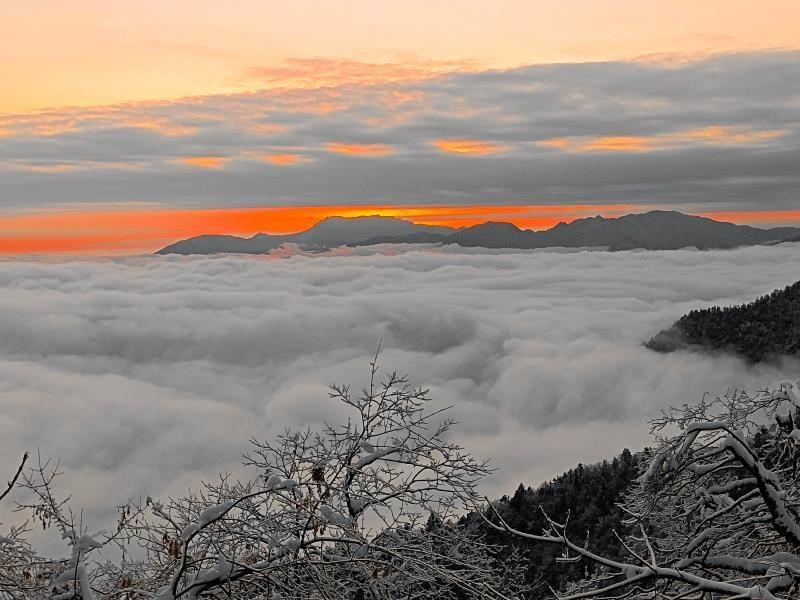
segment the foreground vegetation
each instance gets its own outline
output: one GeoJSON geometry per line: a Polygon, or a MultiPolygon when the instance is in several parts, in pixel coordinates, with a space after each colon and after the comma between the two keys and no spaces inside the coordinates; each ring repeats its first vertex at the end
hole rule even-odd
{"type": "Polygon", "coordinates": [[[182,498],[126,505],[109,531],[89,530],[57,495],[57,468],[40,459],[30,469],[24,462],[0,499],[15,485],[27,490],[30,499],[18,507],[36,524],[59,531],[67,553],[61,558],[43,557],[26,539],[28,527],[12,528],[0,538],[0,598],[41,600],[180,599],[482,599],[540,598],[739,599],[787,600],[798,597],[800,581],[800,396],[790,382],[752,396],[743,392],[670,411],[652,422],[655,446],[636,455],[626,452],[612,461],[575,469],[536,490],[521,486],[512,497],[490,502],[477,494],[477,484],[490,470],[452,441],[454,423],[441,411],[431,410],[426,391],[410,386],[406,378],[392,372],[380,381],[374,361],[369,384],[357,395],[347,387],[333,386],[330,398],[349,407],[351,419],[318,432],[288,430],[274,442],[254,441],[246,462],[255,474],[249,481],[220,480],[182,498]]]}

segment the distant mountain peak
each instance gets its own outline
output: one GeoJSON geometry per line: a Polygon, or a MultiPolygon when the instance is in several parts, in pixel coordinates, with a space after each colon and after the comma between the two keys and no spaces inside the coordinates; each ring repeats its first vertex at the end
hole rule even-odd
{"type": "Polygon", "coordinates": [[[495,231],[499,232],[510,231],[519,232],[524,231],[513,223],[498,221],[488,221],[470,227],[466,229],[477,231],[495,231]]]}

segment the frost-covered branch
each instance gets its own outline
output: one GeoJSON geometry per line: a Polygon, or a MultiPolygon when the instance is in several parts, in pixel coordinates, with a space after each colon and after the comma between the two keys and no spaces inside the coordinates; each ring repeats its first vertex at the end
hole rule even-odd
{"type": "Polygon", "coordinates": [[[790,599],[800,595],[800,497],[798,465],[800,461],[800,405],[794,384],[784,383],[771,392],[764,391],[752,396],[742,392],[670,410],[652,423],[658,446],[640,455],[642,474],[622,505],[630,530],[618,536],[620,548],[631,560],[618,560],[596,554],[570,539],[566,526],[548,517],[549,529],[540,536],[510,528],[492,508],[483,516],[493,529],[539,542],[562,547],[565,561],[579,559],[600,565],[597,576],[559,594],[562,600],[611,597],[700,599],[710,594],[715,598],[737,598],[790,599]]]}
{"type": "Polygon", "coordinates": [[[371,364],[369,384],[356,396],[345,386],[332,386],[329,401],[343,403],[351,417],[340,424],[326,424],[320,431],[287,429],[273,441],[254,440],[243,460],[254,476],[241,482],[225,475],[188,495],[163,501],[151,498],[122,507],[114,530],[90,535],[54,492],[54,480],[60,473],[58,465],[44,461],[23,481],[34,500],[19,507],[32,514],[43,527],[57,529],[69,545],[69,557],[43,563],[41,585],[25,598],[89,600],[125,599],[184,600],[230,598],[390,600],[394,598],[452,600],[470,598],[505,600],[520,597],[516,574],[495,560],[495,549],[455,521],[474,503],[476,483],[491,471],[485,462],[476,460],[450,439],[453,422],[443,410],[431,409],[427,391],[410,385],[406,377],[393,373],[379,380],[376,359],[371,364]]]}

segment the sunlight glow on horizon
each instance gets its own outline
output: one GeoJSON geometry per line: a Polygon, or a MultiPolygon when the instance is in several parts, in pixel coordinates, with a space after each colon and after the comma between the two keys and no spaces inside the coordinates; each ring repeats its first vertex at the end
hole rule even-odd
{"type": "MultiPolygon", "coordinates": [[[[248,237],[260,233],[285,234],[301,231],[328,217],[382,216],[403,218],[421,224],[467,227],[488,221],[508,221],[524,229],[547,229],[559,223],[593,216],[616,217],[633,212],[645,212],[653,207],[627,204],[589,205],[493,205],[447,206],[347,205],[216,209],[143,209],[79,211],[75,210],[0,215],[0,254],[42,254],[55,253],[107,255],[149,253],[181,239],[201,234],[222,234],[248,237]]],[[[800,210],[744,211],[692,211],[713,219],[760,226],[774,226],[782,224],[800,224],[800,210]]]]}

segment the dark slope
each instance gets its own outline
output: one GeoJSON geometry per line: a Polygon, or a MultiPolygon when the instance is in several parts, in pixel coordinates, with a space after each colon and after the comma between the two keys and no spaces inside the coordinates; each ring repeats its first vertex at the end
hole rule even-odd
{"type": "Polygon", "coordinates": [[[677,321],[673,326],[660,332],[645,344],[649,349],[665,352],[686,348],[728,351],[741,355],[751,362],[757,362],[800,352],[800,281],[781,290],[777,290],[748,304],[724,308],[717,306],[705,309],[692,311],[677,321]]]}
{"type": "Polygon", "coordinates": [[[204,254],[227,253],[260,254],[267,253],[277,248],[286,242],[286,236],[275,236],[259,234],[251,238],[243,238],[227,235],[201,235],[177,242],[158,251],[157,254],[204,254]]]}
{"type": "Polygon", "coordinates": [[[351,247],[364,246],[368,246],[380,244],[431,244],[447,242],[449,236],[445,234],[422,231],[400,236],[395,236],[387,235],[370,238],[362,242],[353,242],[346,244],[351,247]]]}
{"type": "Polygon", "coordinates": [[[532,245],[538,233],[530,230],[523,230],[510,223],[490,221],[461,230],[449,236],[447,242],[467,247],[477,246],[489,248],[525,248],[542,247],[537,245],[532,245]]]}
{"type": "Polygon", "coordinates": [[[395,217],[366,216],[353,218],[335,217],[326,218],[307,230],[295,234],[283,235],[258,234],[250,238],[241,238],[234,236],[220,236],[204,235],[183,240],[159,250],[156,254],[196,254],[241,253],[259,254],[268,252],[286,243],[295,243],[305,248],[326,249],[348,244],[357,244],[372,238],[403,236],[419,233],[445,235],[453,232],[453,228],[417,224],[395,217]]]}

